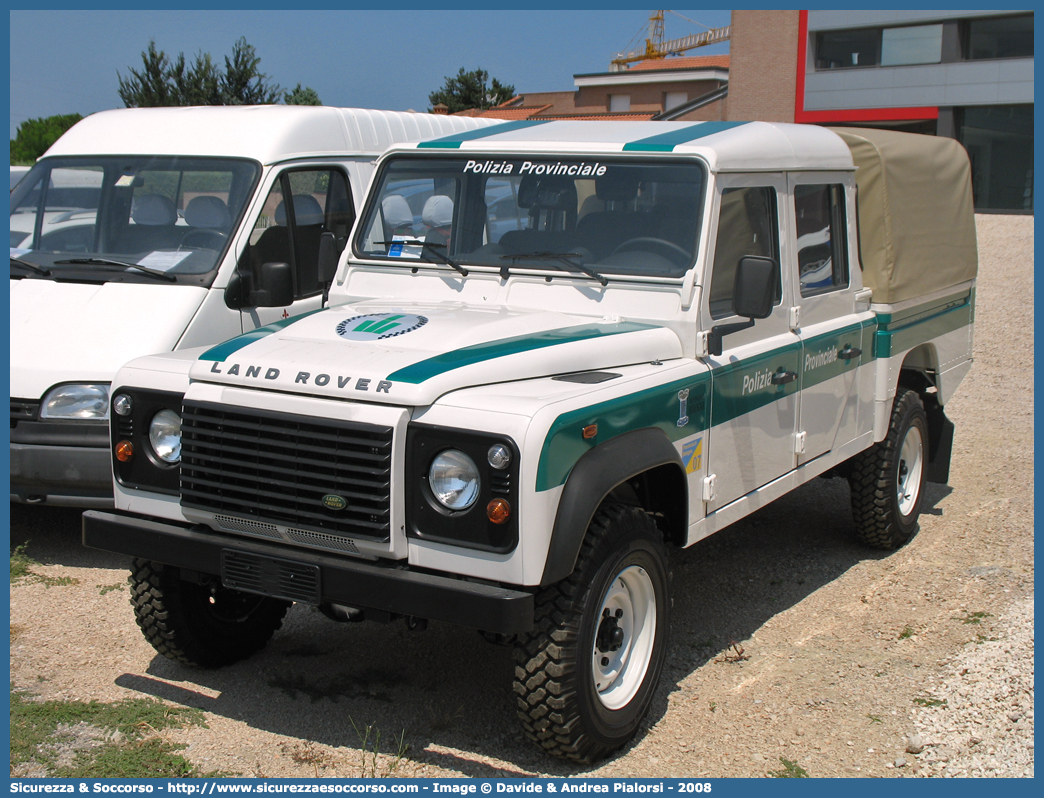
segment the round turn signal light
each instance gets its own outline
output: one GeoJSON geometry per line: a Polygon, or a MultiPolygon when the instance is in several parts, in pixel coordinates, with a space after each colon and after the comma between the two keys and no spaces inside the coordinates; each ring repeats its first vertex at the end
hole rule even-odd
{"type": "Polygon", "coordinates": [[[121,462],[127,462],[131,460],[133,456],[133,445],[130,441],[124,440],[117,443],[115,447],[115,454],[117,459],[121,462]]]}
{"type": "Polygon", "coordinates": [[[490,501],[487,507],[487,516],[490,522],[500,525],[505,523],[509,520],[511,513],[511,509],[509,503],[503,499],[498,498],[490,501]]]}

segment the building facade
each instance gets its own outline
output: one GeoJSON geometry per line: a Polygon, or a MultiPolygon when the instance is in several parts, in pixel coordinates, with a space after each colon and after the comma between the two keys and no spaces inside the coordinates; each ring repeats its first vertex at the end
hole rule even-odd
{"type": "Polygon", "coordinates": [[[728,115],[730,119],[754,119],[835,125],[878,126],[957,138],[971,157],[977,211],[1033,212],[1033,13],[1024,11],[816,11],[733,11],[728,115]]]}

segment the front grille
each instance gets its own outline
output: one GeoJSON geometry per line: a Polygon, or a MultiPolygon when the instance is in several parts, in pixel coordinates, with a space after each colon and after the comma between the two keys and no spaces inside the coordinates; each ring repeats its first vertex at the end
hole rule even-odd
{"type": "Polygon", "coordinates": [[[390,484],[392,427],[316,418],[204,403],[185,402],[183,410],[181,482],[181,505],[263,524],[283,525],[333,536],[388,541],[390,534],[390,484]]]}
{"type": "Polygon", "coordinates": [[[36,419],[40,403],[39,401],[26,400],[22,400],[11,398],[11,411],[10,426],[13,429],[19,421],[30,421],[36,419]]]}

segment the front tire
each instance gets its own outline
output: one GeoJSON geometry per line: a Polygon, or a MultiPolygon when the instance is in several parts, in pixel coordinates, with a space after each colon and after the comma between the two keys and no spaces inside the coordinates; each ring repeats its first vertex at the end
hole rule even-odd
{"type": "Polygon", "coordinates": [[[928,457],[928,439],[927,419],[921,400],[914,391],[906,391],[897,395],[894,401],[888,436],[852,460],[852,470],[849,477],[856,534],[860,541],[875,548],[890,550],[897,549],[909,542],[917,532],[928,457]]]}
{"type": "Polygon", "coordinates": [[[589,528],[572,575],[537,595],[535,630],[519,638],[515,648],[515,690],[520,721],[527,736],[551,754],[586,763],[594,761],[625,744],[635,734],[649,707],[664,664],[669,626],[670,576],[662,535],[643,509],[610,505],[599,510],[589,528]]]}
{"type": "Polygon", "coordinates": [[[135,558],[129,580],[136,621],[145,637],[157,652],[175,661],[204,668],[217,668],[245,659],[263,648],[282,623],[290,602],[228,589],[217,585],[210,586],[183,580],[177,568],[135,558]]]}

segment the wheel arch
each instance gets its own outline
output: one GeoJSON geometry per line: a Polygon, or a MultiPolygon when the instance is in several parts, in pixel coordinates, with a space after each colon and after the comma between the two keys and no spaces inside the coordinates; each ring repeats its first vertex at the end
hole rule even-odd
{"type": "Polygon", "coordinates": [[[935,483],[946,484],[948,477],[954,431],[954,425],[946,416],[942,405],[939,401],[940,394],[938,360],[938,351],[933,343],[924,343],[907,353],[900,370],[897,396],[904,390],[911,390],[918,394],[924,407],[928,423],[928,460],[926,480],[935,483]]]}
{"type": "Polygon", "coordinates": [[[636,505],[653,514],[658,526],[669,541],[681,546],[687,534],[688,496],[685,472],[680,455],[664,432],[656,428],[644,428],[619,435],[585,453],[572,468],[561,495],[548,549],[540,585],[547,586],[564,578],[572,572],[585,535],[593,517],[604,501],[612,496],[624,503],[636,505]]]}

